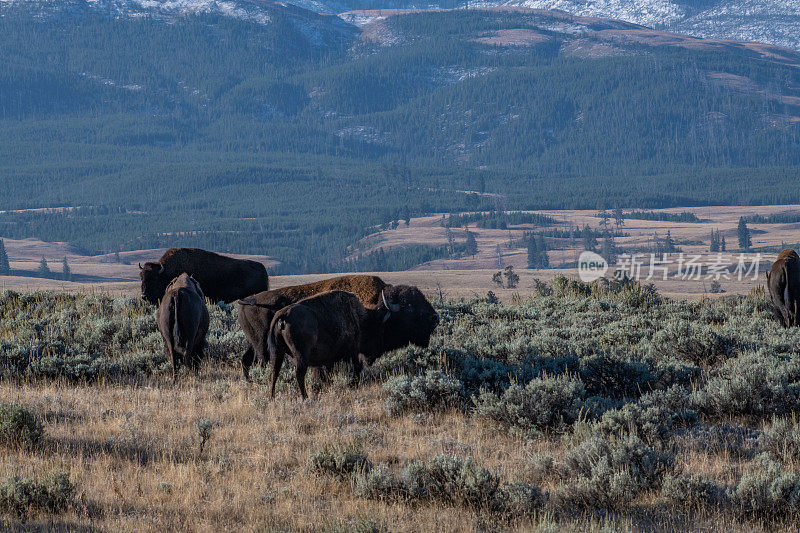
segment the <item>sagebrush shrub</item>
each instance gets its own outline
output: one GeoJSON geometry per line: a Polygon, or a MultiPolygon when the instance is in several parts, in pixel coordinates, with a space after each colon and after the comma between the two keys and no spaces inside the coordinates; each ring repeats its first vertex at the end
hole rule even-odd
{"type": "Polygon", "coordinates": [[[651,388],[656,379],[647,362],[615,356],[607,353],[600,353],[580,360],[580,376],[586,390],[587,394],[604,394],[616,398],[631,397],[637,397],[651,388]]]}
{"type": "Polygon", "coordinates": [[[770,350],[760,350],[755,353],[749,353],[727,361],[721,367],[714,369],[705,384],[694,393],[693,397],[699,411],[711,417],[718,417],[748,415],[752,416],[781,415],[797,412],[800,408],[800,361],[795,357],[777,353],[770,350]]]}
{"type": "Polygon", "coordinates": [[[408,411],[424,412],[440,410],[461,404],[463,397],[463,386],[461,382],[437,370],[429,370],[424,375],[416,376],[401,375],[390,379],[384,384],[384,390],[387,394],[386,407],[389,413],[395,416],[408,411]]]}
{"type": "Polygon", "coordinates": [[[596,425],[595,430],[603,435],[611,435],[629,433],[636,435],[649,444],[661,443],[680,425],[693,425],[697,419],[697,414],[691,407],[691,397],[688,391],[676,384],[664,391],[653,391],[642,396],[638,401],[629,403],[619,408],[606,411],[596,425]]]}
{"type": "Polygon", "coordinates": [[[67,510],[74,502],[75,487],[69,480],[69,474],[62,472],[54,472],[39,480],[14,476],[5,480],[0,486],[0,511],[4,514],[12,514],[21,519],[26,517],[33,512],[56,514],[67,510]]]}
{"type": "Polygon", "coordinates": [[[37,445],[42,437],[44,432],[42,425],[34,415],[22,406],[16,404],[0,403],[0,444],[12,447],[26,447],[31,448],[37,445]]]}
{"type": "Polygon", "coordinates": [[[327,445],[320,451],[311,454],[308,462],[309,468],[313,471],[333,475],[340,478],[344,478],[349,476],[355,472],[363,470],[365,471],[370,470],[370,464],[365,453],[358,447],[352,444],[337,443],[332,445],[327,445]]]}
{"type": "Polygon", "coordinates": [[[787,462],[793,460],[800,460],[800,425],[793,419],[774,419],[769,425],[765,427],[763,432],[759,438],[759,448],[763,451],[771,453],[777,458],[787,462]]]}
{"type": "Polygon", "coordinates": [[[613,509],[623,507],[638,496],[640,492],[655,487],[670,470],[675,460],[674,454],[657,451],[645,444],[636,436],[626,435],[618,438],[594,436],[585,440],[569,451],[565,457],[562,467],[562,477],[567,481],[557,493],[556,498],[562,507],[570,507],[574,506],[592,509],[613,509]]]}
{"type": "Polygon", "coordinates": [[[661,493],[666,500],[673,505],[686,508],[698,508],[711,505],[717,505],[725,502],[726,494],[724,489],[714,481],[702,475],[695,474],[691,476],[675,476],[669,475],[665,476],[662,484],[661,493]]]}
{"type": "Polygon", "coordinates": [[[782,518],[800,512],[800,476],[793,472],[787,473],[780,464],[774,461],[766,454],[761,454],[754,462],[749,473],[743,475],[739,483],[731,493],[734,500],[745,514],[755,518],[764,519],[782,518]]]}
{"type": "Polygon", "coordinates": [[[565,376],[532,379],[527,385],[513,384],[500,394],[484,391],[474,397],[475,411],[478,416],[488,418],[524,432],[534,432],[549,428],[558,428],[576,421],[584,405],[585,390],[580,380],[572,380],[565,376]]]}
{"type": "Polygon", "coordinates": [[[664,328],[654,334],[652,341],[652,346],[662,357],[673,357],[686,360],[697,365],[708,365],[720,362],[727,358],[732,352],[734,347],[734,341],[726,336],[720,334],[708,325],[695,323],[688,320],[672,320],[667,323],[664,328]]]}
{"type": "Polygon", "coordinates": [[[427,462],[415,461],[407,465],[397,477],[383,466],[358,474],[354,482],[354,491],[357,496],[373,499],[396,499],[429,501],[469,508],[478,511],[503,514],[511,518],[532,515],[545,501],[540,490],[530,485],[521,483],[504,483],[494,474],[476,463],[470,458],[464,459],[454,455],[439,455],[427,462]]]}

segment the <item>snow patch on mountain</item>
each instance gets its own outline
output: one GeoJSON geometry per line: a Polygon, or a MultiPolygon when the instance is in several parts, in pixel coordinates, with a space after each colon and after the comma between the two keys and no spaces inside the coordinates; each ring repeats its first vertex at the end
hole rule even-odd
{"type": "Polygon", "coordinates": [[[556,10],[579,16],[614,18],[647,26],[668,25],[682,20],[685,16],[684,10],[676,4],[668,1],[660,0],[513,0],[504,4],[537,9],[556,10]]]}

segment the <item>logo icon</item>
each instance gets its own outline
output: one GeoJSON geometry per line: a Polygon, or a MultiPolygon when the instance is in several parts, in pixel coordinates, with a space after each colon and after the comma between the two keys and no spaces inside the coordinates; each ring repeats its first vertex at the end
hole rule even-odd
{"type": "Polygon", "coordinates": [[[603,277],[609,268],[607,261],[603,257],[596,253],[589,251],[585,251],[580,254],[578,261],[578,271],[579,277],[584,283],[589,283],[603,277]]]}

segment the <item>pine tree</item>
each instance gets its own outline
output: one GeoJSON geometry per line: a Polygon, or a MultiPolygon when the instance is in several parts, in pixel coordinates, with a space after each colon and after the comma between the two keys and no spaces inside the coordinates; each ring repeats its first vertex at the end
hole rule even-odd
{"type": "Polygon", "coordinates": [[[597,240],[594,233],[588,225],[585,225],[582,232],[584,249],[588,251],[595,251],[597,244],[597,240]]]}
{"type": "Polygon", "coordinates": [[[668,253],[670,253],[676,251],[676,247],[674,242],[671,236],[671,231],[669,230],[668,229],[666,238],[664,240],[664,251],[668,253]]]}
{"type": "Polygon", "coordinates": [[[477,242],[474,233],[466,229],[466,238],[465,253],[470,256],[474,257],[477,254],[478,250],[477,242]]]}
{"type": "Polygon", "coordinates": [[[750,236],[750,232],[745,221],[744,217],[740,217],[737,229],[738,240],[739,244],[739,248],[743,250],[749,250],[752,245],[751,237],[750,236]]]}
{"type": "Polygon", "coordinates": [[[492,276],[492,282],[496,284],[500,287],[502,288],[503,286],[502,273],[503,272],[499,271],[492,276]]]}
{"type": "Polygon", "coordinates": [[[66,256],[63,259],[62,266],[62,270],[63,280],[68,281],[71,279],[71,270],[68,263],[66,256]]]}
{"type": "Polygon", "coordinates": [[[4,240],[0,239],[0,275],[7,275],[11,272],[9,260],[3,241],[4,240]]]}
{"type": "Polygon", "coordinates": [[[527,248],[528,268],[534,269],[549,268],[549,258],[547,254],[547,243],[542,235],[537,236],[531,235],[528,240],[527,248]]]}
{"type": "Polygon", "coordinates": [[[535,238],[531,236],[528,241],[527,250],[527,254],[528,268],[534,269],[538,267],[538,244],[535,238]]]}
{"type": "Polygon", "coordinates": [[[519,277],[514,271],[513,266],[510,265],[504,268],[503,276],[506,278],[506,287],[510,289],[516,287],[519,281],[519,277]]]}
{"type": "Polygon", "coordinates": [[[719,232],[712,229],[711,232],[711,237],[709,249],[710,252],[719,252],[721,247],[719,232]]]}
{"type": "Polygon", "coordinates": [[[613,216],[615,220],[615,223],[617,231],[624,225],[624,215],[621,208],[615,207],[613,211],[613,216]]]}
{"type": "Polygon", "coordinates": [[[612,235],[607,231],[601,244],[601,250],[600,255],[610,264],[616,264],[615,245],[614,240],[612,235]]]}
{"type": "MultiPolygon", "coordinates": [[[[726,241],[724,236],[722,236],[721,239],[721,251],[726,251],[726,241]]],[[[719,235],[719,232],[718,233],[719,235]]]]}
{"type": "Polygon", "coordinates": [[[46,260],[43,256],[40,261],[39,266],[37,271],[40,276],[42,277],[46,277],[51,273],[46,260]]]}

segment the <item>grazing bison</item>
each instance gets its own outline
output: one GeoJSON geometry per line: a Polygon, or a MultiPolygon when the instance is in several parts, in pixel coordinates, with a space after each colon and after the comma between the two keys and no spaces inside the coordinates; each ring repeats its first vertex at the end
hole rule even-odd
{"type": "Polygon", "coordinates": [[[157,311],[157,322],[158,328],[164,338],[166,354],[171,361],[173,369],[173,380],[175,379],[179,366],[182,362],[196,372],[203,354],[205,343],[205,337],[209,327],[209,314],[206,307],[203,293],[197,281],[189,275],[184,273],[172,281],[167,288],[157,311]]]}
{"type": "Polygon", "coordinates": [[[770,297],[774,305],[773,311],[775,316],[784,327],[798,326],[798,308],[800,304],[800,256],[792,249],[785,249],[778,256],[771,269],[767,274],[767,286],[770,297]]]}
{"type": "Polygon", "coordinates": [[[342,291],[331,291],[307,298],[283,308],[275,314],[269,333],[267,343],[272,368],[271,395],[274,399],[275,385],[285,356],[289,354],[295,361],[295,374],[302,397],[307,398],[305,383],[306,370],[310,367],[330,367],[338,361],[350,361],[353,366],[353,380],[357,381],[362,367],[361,356],[369,365],[384,351],[383,330],[388,327],[387,322],[398,306],[384,298],[382,304],[372,307],[364,307],[355,294],[342,291]]]}
{"type": "Polygon", "coordinates": [[[355,295],[364,306],[372,307],[382,303],[382,292],[391,301],[396,302],[399,307],[391,316],[384,334],[384,346],[387,351],[413,343],[424,347],[428,345],[430,336],[438,323],[438,315],[422,293],[415,287],[400,285],[393,286],[385,284],[378,276],[364,275],[348,275],[308,284],[288,287],[262,292],[240,301],[238,320],[248,341],[248,346],[242,358],[242,366],[245,379],[249,379],[249,370],[256,358],[262,364],[266,361],[267,349],[267,338],[272,320],[277,311],[304,298],[332,290],[339,290],[349,292],[355,295]]]}
{"type": "Polygon", "coordinates": [[[202,286],[206,296],[214,301],[223,301],[227,303],[269,289],[268,276],[264,265],[255,261],[235,259],[204,250],[192,248],[172,248],[167,251],[158,262],[148,262],[143,266],[139,263],[141,282],[142,298],[154,305],[161,299],[170,281],[184,272],[194,277],[202,286]]]}

